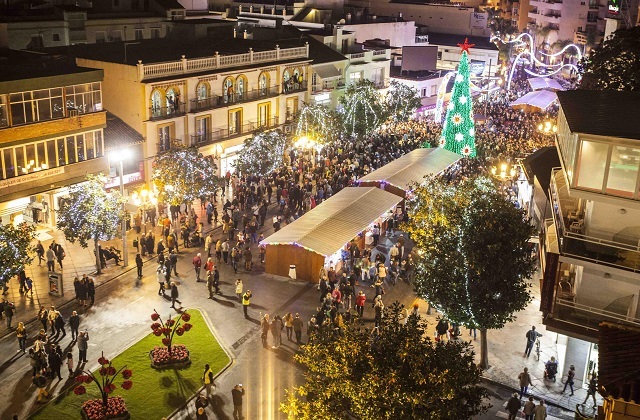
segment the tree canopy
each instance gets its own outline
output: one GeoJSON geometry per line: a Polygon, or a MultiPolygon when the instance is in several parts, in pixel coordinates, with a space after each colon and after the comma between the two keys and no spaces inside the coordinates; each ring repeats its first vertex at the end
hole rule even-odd
{"type": "Polygon", "coordinates": [[[393,122],[402,122],[407,121],[414,116],[416,111],[421,105],[421,100],[416,89],[394,80],[390,82],[390,87],[386,95],[385,102],[386,115],[393,122]]]}
{"type": "Polygon", "coordinates": [[[297,115],[295,125],[295,137],[299,138],[304,136],[309,138],[320,144],[327,144],[337,139],[341,131],[341,123],[338,114],[327,106],[322,104],[312,103],[306,103],[297,115]]]}
{"type": "Polygon", "coordinates": [[[344,96],[339,99],[343,107],[343,129],[346,134],[361,137],[369,134],[381,125],[386,119],[385,111],[382,99],[374,83],[367,79],[362,79],[349,85],[346,90],[344,96]]]}
{"type": "Polygon", "coordinates": [[[32,262],[33,258],[29,253],[33,248],[30,242],[34,239],[35,227],[24,222],[15,226],[11,224],[4,225],[0,223],[0,280],[6,282],[12,277],[16,275],[26,266],[32,262]]]}
{"type": "Polygon", "coordinates": [[[590,90],[611,90],[636,91],[640,89],[640,41],[640,25],[627,29],[620,29],[614,32],[612,37],[606,40],[603,44],[591,51],[589,55],[584,57],[581,63],[583,74],[579,88],[590,90]]]}
{"type": "Polygon", "coordinates": [[[169,150],[158,155],[153,162],[153,181],[159,192],[159,198],[171,205],[179,205],[185,202],[191,202],[201,197],[213,194],[218,187],[217,167],[210,156],[204,157],[196,147],[188,147],[174,143],[169,150]]]}
{"type": "MultiPolygon", "coordinates": [[[[124,216],[122,206],[126,199],[122,197],[118,191],[107,192],[104,187],[107,179],[101,175],[87,175],[87,181],[70,186],[68,198],[63,201],[57,213],[57,226],[64,234],[66,239],[73,243],[78,242],[83,248],[87,248],[91,240],[97,250],[98,241],[111,239],[116,236],[124,216]]],[[[102,272],[98,255],[96,255],[96,265],[98,272],[102,272]]]]}
{"type": "Polygon", "coordinates": [[[287,137],[279,130],[273,130],[269,131],[261,131],[257,132],[251,137],[245,139],[243,148],[238,154],[238,158],[236,162],[236,167],[241,173],[252,175],[265,176],[271,173],[282,165],[284,160],[284,152],[287,145],[287,137]]]}
{"type": "Polygon", "coordinates": [[[463,420],[472,418],[486,409],[482,402],[487,395],[486,390],[478,385],[481,377],[481,370],[474,362],[473,352],[467,342],[455,341],[444,343],[434,343],[426,333],[426,322],[418,316],[410,316],[406,325],[398,318],[403,307],[395,303],[387,310],[379,328],[378,334],[348,323],[339,333],[330,325],[322,326],[316,337],[293,358],[307,369],[306,380],[303,385],[287,392],[287,401],[281,404],[281,410],[291,419],[343,419],[348,418],[371,419],[450,419],[463,420]]]}
{"type": "Polygon", "coordinates": [[[534,231],[523,210],[517,208],[497,189],[492,180],[482,177],[473,177],[454,183],[448,183],[441,178],[431,178],[423,185],[415,189],[409,204],[410,221],[402,227],[411,235],[417,252],[416,271],[414,286],[417,294],[427,300],[450,320],[457,323],[476,326],[481,330],[483,367],[487,368],[486,339],[486,329],[501,329],[506,323],[514,319],[514,313],[525,308],[530,300],[528,280],[535,270],[534,260],[528,242],[534,231]]]}

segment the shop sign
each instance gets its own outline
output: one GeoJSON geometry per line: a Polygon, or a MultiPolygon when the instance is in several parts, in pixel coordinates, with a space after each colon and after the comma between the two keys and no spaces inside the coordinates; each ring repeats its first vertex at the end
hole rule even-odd
{"type": "Polygon", "coordinates": [[[65,167],[52,168],[54,169],[43,170],[20,176],[13,178],[7,179],[0,181],[0,189],[38,180],[42,178],[47,177],[63,174],[65,171],[65,167]]]}
{"type": "MultiPolygon", "coordinates": [[[[143,181],[143,176],[141,172],[134,172],[136,173],[126,174],[123,177],[123,184],[126,185],[132,183],[143,181]]],[[[116,176],[109,179],[105,186],[106,189],[110,188],[119,187],[120,183],[120,177],[116,176]]]]}

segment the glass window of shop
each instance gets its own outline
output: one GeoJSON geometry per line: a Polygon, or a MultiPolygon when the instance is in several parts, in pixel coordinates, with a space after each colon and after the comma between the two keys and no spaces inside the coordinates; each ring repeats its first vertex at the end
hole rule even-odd
{"type": "Polygon", "coordinates": [[[40,141],[17,146],[7,147],[0,149],[0,156],[2,160],[2,169],[0,175],[4,179],[10,178],[56,167],[81,162],[98,157],[103,156],[103,142],[102,131],[98,130],[59,138],[40,141]]]}
{"type": "Polygon", "coordinates": [[[9,94],[12,125],[20,125],[40,121],[45,121],[64,117],[64,112],[62,88],[54,88],[50,89],[45,89],[34,91],[9,94]]]}
{"type": "Polygon", "coordinates": [[[580,187],[600,191],[602,191],[606,168],[606,164],[610,145],[609,144],[590,141],[582,141],[580,157],[578,165],[578,175],[577,186],[580,187]]]}
{"type": "Polygon", "coordinates": [[[0,95],[0,128],[7,127],[8,127],[9,123],[8,113],[7,100],[7,95],[0,95]]]}
{"type": "Polygon", "coordinates": [[[102,111],[101,92],[100,82],[83,84],[65,87],[65,97],[67,109],[74,109],[81,113],[88,113],[102,111]]]}
{"type": "Polygon", "coordinates": [[[611,160],[609,165],[606,189],[607,193],[621,196],[632,197],[636,190],[636,183],[638,176],[638,172],[640,160],[640,149],[626,146],[615,145],[612,151],[611,160]]]}

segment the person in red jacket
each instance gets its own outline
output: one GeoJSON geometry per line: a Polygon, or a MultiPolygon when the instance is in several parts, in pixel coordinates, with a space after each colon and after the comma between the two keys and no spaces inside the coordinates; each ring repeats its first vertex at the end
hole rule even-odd
{"type": "Polygon", "coordinates": [[[363,316],[365,303],[366,301],[366,296],[363,291],[360,291],[357,297],[356,298],[356,302],[355,302],[358,315],[361,319],[363,316]]]}

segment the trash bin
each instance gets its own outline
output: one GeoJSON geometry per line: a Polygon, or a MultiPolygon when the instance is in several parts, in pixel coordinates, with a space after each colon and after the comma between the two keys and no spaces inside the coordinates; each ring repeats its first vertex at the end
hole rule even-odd
{"type": "Polygon", "coordinates": [[[295,280],[297,278],[296,273],[296,265],[290,265],[289,272],[289,277],[295,280]]]}

